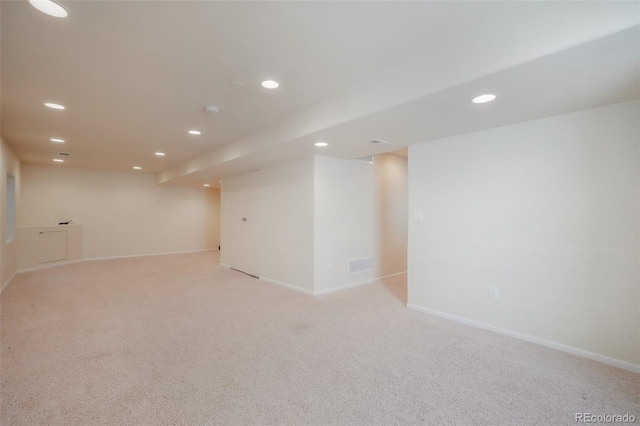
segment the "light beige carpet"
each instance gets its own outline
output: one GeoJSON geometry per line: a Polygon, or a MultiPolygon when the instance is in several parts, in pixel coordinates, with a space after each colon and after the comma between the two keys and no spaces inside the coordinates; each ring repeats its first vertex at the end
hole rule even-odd
{"type": "Polygon", "coordinates": [[[16,276],[3,293],[1,301],[1,355],[2,425],[57,425],[386,424],[574,424],[574,412],[619,414],[632,413],[640,420],[640,376],[560,352],[418,313],[405,308],[405,283],[402,277],[355,289],[314,298],[217,266],[217,252],[78,263],[16,276]]]}

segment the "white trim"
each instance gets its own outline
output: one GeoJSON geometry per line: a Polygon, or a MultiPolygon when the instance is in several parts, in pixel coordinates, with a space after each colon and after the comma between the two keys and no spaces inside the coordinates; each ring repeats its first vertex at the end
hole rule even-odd
{"type": "Polygon", "coordinates": [[[93,258],[89,258],[81,259],[84,261],[96,261],[116,259],[135,258],[140,257],[144,257],[157,256],[178,254],[195,253],[200,252],[213,251],[217,249],[199,249],[197,250],[178,251],[172,252],[164,252],[158,253],[140,254],[134,255],[116,256],[93,258]]]}
{"type": "Polygon", "coordinates": [[[121,259],[143,257],[159,256],[164,255],[181,254],[203,252],[217,250],[215,249],[201,249],[197,250],[182,251],[172,252],[156,253],[135,255],[119,256],[108,257],[92,258],[79,259],[75,260],[54,262],[44,265],[40,265],[36,267],[18,270],[16,273],[22,273],[31,272],[43,269],[46,269],[59,266],[72,264],[80,262],[91,261],[97,261],[117,259],[121,259]]]}
{"type": "Polygon", "coordinates": [[[22,273],[31,272],[44,269],[47,269],[59,266],[65,265],[72,264],[84,261],[86,259],[77,259],[79,260],[62,261],[58,261],[45,264],[30,268],[22,269],[15,272],[20,274],[22,273]]]}
{"type": "Polygon", "coordinates": [[[231,268],[231,266],[227,264],[223,263],[219,263],[219,266],[227,268],[231,268]]]}
{"type": "Polygon", "coordinates": [[[407,308],[424,313],[489,331],[504,335],[536,344],[599,362],[636,373],[640,373],[640,365],[598,354],[577,348],[546,340],[533,336],[497,327],[466,318],[442,312],[412,304],[406,304],[407,308]]]}
{"type": "Polygon", "coordinates": [[[395,276],[406,274],[406,270],[401,272],[395,273],[358,282],[342,286],[339,286],[327,289],[312,292],[314,296],[322,295],[335,292],[346,290],[365,285],[372,283],[376,281],[388,278],[395,276]]]}
{"type": "Polygon", "coordinates": [[[15,276],[17,272],[17,271],[12,274],[12,275],[6,282],[2,284],[2,288],[0,290],[0,294],[1,294],[11,281],[15,276]]]}
{"type": "Polygon", "coordinates": [[[305,294],[313,296],[314,292],[310,290],[282,282],[268,278],[263,277],[259,277],[259,281],[260,280],[287,288],[291,290],[297,291],[305,294]]]}

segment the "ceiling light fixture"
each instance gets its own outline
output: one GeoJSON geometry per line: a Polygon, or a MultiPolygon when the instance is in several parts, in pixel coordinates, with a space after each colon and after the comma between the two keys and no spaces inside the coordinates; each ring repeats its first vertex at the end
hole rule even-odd
{"type": "Polygon", "coordinates": [[[277,81],[269,80],[265,80],[267,81],[263,81],[261,84],[264,88],[271,89],[275,89],[279,87],[279,83],[275,82],[277,81]]]}
{"type": "Polygon", "coordinates": [[[155,155],[158,156],[165,156],[165,153],[163,152],[156,152],[155,155]]]}
{"type": "Polygon", "coordinates": [[[496,99],[497,96],[494,94],[483,94],[472,99],[472,103],[479,104],[490,102],[496,99]]]}
{"type": "Polygon", "coordinates": [[[315,146],[320,147],[324,147],[328,146],[328,143],[324,142],[319,142],[315,143],[315,146]]]}
{"type": "Polygon", "coordinates": [[[45,103],[44,105],[49,108],[59,110],[64,110],[65,108],[65,107],[59,104],[53,103],[45,103]]]}
{"type": "Polygon", "coordinates": [[[210,187],[210,184],[203,184],[204,187],[210,187]]]}
{"type": "Polygon", "coordinates": [[[63,139],[55,138],[51,138],[50,141],[54,143],[64,143],[65,141],[63,139]]]}
{"type": "Polygon", "coordinates": [[[189,130],[188,133],[192,135],[201,135],[201,132],[197,130],[189,130]]]}
{"type": "Polygon", "coordinates": [[[29,2],[33,7],[46,14],[50,16],[61,18],[66,17],[68,14],[66,10],[61,6],[54,2],[49,0],[29,0],[29,2]]]}
{"type": "Polygon", "coordinates": [[[133,166],[133,169],[136,170],[140,170],[143,169],[139,166],[133,166]]]}
{"type": "Polygon", "coordinates": [[[62,159],[61,159],[56,158],[52,160],[55,162],[61,163],[65,161],[62,159]]]}

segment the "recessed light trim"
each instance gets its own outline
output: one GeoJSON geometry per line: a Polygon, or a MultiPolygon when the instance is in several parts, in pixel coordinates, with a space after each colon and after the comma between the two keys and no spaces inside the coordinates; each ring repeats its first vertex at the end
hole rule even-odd
{"type": "Polygon", "coordinates": [[[192,135],[201,135],[201,132],[197,130],[189,130],[188,133],[192,135]]]}
{"type": "Polygon", "coordinates": [[[52,160],[55,162],[61,163],[65,161],[62,159],[61,159],[56,158],[52,160]]]}
{"type": "Polygon", "coordinates": [[[261,84],[264,88],[271,89],[275,89],[279,87],[279,83],[273,80],[266,80],[261,83],[261,84]]]}
{"type": "Polygon", "coordinates": [[[64,143],[65,141],[63,139],[55,138],[50,138],[50,141],[54,143],[64,143]]]}
{"type": "Polygon", "coordinates": [[[479,104],[487,103],[492,101],[496,99],[498,97],[494,94],[484,94],[474,97],[471,101],[472,103],[479,104]]]}
{"type": "Polygon", "coordinates": [[[155,152],[155,155],[158,156],[165,156],[165,153],[163,152],[155,152]]]}
{"type": "Polygon", "coordinates": [[[63,110],[66,108],[62,105],[54,103],[47,102],[43,104],[49,108],[59,110],[63,110]]]}
{"type": "Polygon", "coordinates": [[[315,146],[320,147],[324,147],[328,146],[328,143],[324,142],[319,142],[315,143],[315,146]]]}
{"type": "Polygon", "coordinates": [[[133,169],[136,170],[140,170],[143,169],[139,166],[133,166],[133,169]]]}
{"type": "Polygon", "coordinates": [[[29,0],[29,3],[35,8],[43,13],[53,17],[62,18],[66,17],[68,14],[66,10],[61,6],[53,1],[47,0],[29,0]]]}
{"type": "Polygon", "coordinates": [[[210,184],[203,184],[203,187],[210,187],[210,184]]]}

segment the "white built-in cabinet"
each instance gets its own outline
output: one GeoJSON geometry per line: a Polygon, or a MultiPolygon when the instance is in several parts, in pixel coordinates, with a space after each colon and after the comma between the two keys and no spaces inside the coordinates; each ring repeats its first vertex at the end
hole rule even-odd
{"type": "Polygon", "coordinates": [[[83,225],[54,225],[52,226],[28,226],[18,227],[16,235],[17,245],[17,267],[18,271],[31,269],[48,265],[78,260],[83,257],[83,225]]]}

